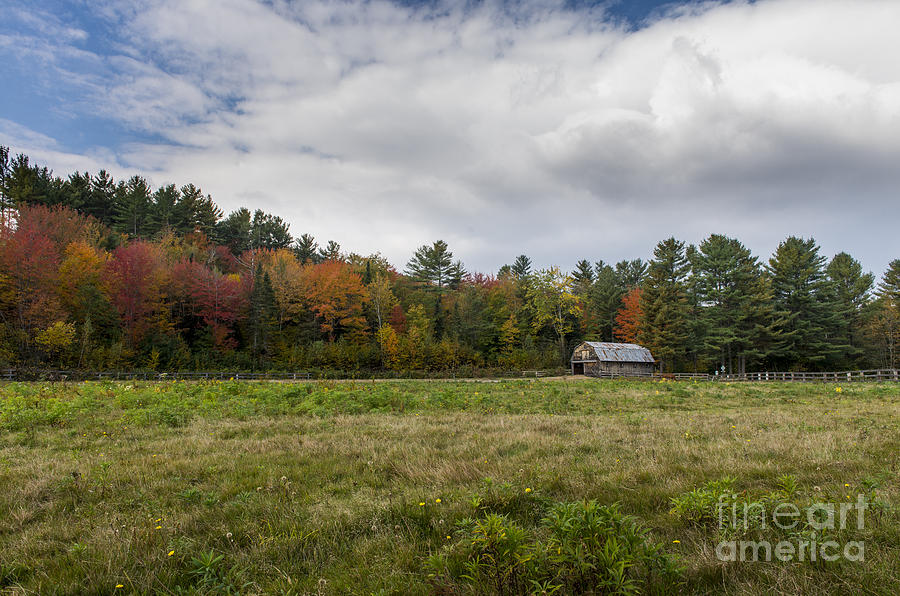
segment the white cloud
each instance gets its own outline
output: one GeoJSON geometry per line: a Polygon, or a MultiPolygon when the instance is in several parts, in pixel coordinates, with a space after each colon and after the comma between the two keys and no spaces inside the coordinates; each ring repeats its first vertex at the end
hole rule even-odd
{"type": "Polygon", "coordinates": [[[442,236],[470,266],[491,270],[525,251],[542,264],[647,256],[656,241],[671,234],[696,242],[712,231],[735,234],[764,256],[788,233],[815,235],[827,253],[847,249],[878,270],[900,251],[890,219],[871,215],[894,210],[900,179],[900,38],[893,29],[900,20],[900,4],[891,0],[789,0],[693,5],[631,32],[604,22],[602,14],[568,12],[552,2],[525,3],[512,11],[492,1],[464,11],[449,2],[430,9],[411,9],[386,2],[155,0],[136,7],[129,3],[104,6],[125,32],[123,56],[103,58],[109,77],[91,80],[97,109],[128,126],[156,132],[170,143],[119,147],[121,163],[152,172],[155,183],[195,181],[228,210],[245,204],[285,215],[296,234],[308,231],[359,252],[380,250],[401,266],[416,246],[442,236]]]}

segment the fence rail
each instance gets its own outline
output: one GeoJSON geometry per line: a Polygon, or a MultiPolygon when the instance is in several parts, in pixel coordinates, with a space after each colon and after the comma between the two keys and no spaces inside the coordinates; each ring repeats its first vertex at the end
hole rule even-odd
{"type": "MultiPolygon", "coordinates": [[[[0,369],[0,381],[86,381],[90,380],[153,381],[192,380],[267,380],[294,381],[311,380],[317,378],[332,378],[331,375],[304,371],[278,372],[228,372],[206,371],[168,372],[140,371],[96,371],[18,368],[0,369]]],[[[541,369],[543,370],[526,370],[492,371],[490,377],[503,377],[507,378],[563,376],[566,370],[541,369]]],[[[460,378],[457,372],[447,371],[442,378],[460,378]]],[[[350,378],[371,378],[366,372],[359,377],[355,376],[350,378]]],[[[411,378],[438,378],[430,376],[419,377],[414,374],[411,378]]],[[[386,379],[403,377],[386,375],[386,379]]],[[[383,377],[376,373],[375,378],[383,377]]]]}
{"type": "Polygon", "coordinates": [[[2,369],[1,379],[8,381],[74,381],[97,380],[139,380],[156,381],[179,380],[307,380],[312,379],[312,373],[308,372],[190,372],[116,371],[49,370],[45,369],[10,369],[2,369]]]}
{"type": "Polygon", "coordinates": [[[679,373],[653,373],[624,375],[615,373],[602,372],[593,376],[601,378],[630,378],[658,380],[662,379],[677,380],[693,380],[716,381],[741,382],[777,381],[784,382],[839,382],[882,381],[900,381],[900,369],[877,369],[868,370],[829,372],[757,372],[737,374],[679,373]]]}
{"type": "Polygon", "coordinates": [[[718,379],[739,382],[746,381],[777,381],[800,382],[845,382],[868,381],[900,381],[900,369],[877,369],[875,370],[867,370],[832,372],[760,372],[726,375],[719,375],[718,379]]]}
{"type": "MultiPolygon", "coordinates": [[[[0,368],[0,381],[41,381],[136,380],[153,381],[189,380],[277,380],[292,381],[313,380],[317,375],[306,371],[280,372],[227,372],[205,371],[173,372],[133,371],[97,371],[0,368]]],[[[865,370],[832,372],[755,372],[739,374],[673,373],[620,374],[605,372],[592,375],[601,378],[626,378],[656,380],[688,380],[746,382],[774,381],[787,382],[834,382],[889,381],[900,382],[900,369],[865,370]]],[[[511,379],[517,376],[538,378],[563,374],[560,370],[524,370],[518,372],[514,371],[501,375],[511,379]]]]}

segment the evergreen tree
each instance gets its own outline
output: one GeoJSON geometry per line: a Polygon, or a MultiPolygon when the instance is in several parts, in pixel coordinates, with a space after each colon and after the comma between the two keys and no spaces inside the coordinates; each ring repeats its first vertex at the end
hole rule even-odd
{"type": "Polygon", "coordinates": [[[269,274],[263,270],[262,265],[257,264],[253,280],[253,286],[250,294],[248,324],[250,340],[251,356],[254,363],[258,366],[264,365],[270,354],[271,342],[276,326],[277,309],[274,292],[269,274]]]}
{"type": "Polygon", "coordinates": [[[134,176],[126,182],[117,185],[114,201],[113,216],[113,229],[136,238],[146,236],[149,228],[150,220],[151,193],[149,185],[145,179],[139,176],[134,176]]]}
{"type": "Polygon", "coordinates": [[[154,234],[172,229],[175,223],[176,206],[180,198],[180,192],[174,184],[170,184],[156,190],[153,195],[150,211],[150,225],[151,233],[154,234]]]}
{"type": "Polygon", "coordinates": [[[437,290],[438,295],[442,294],[445,288],[456,289],[465,273],[462,263],[458,260],[453,262],[453,253],[449,251],[446,242],[438,239],[431,246],[425,245],[421,246],[407,264],[407,275],[417,281],[426,283],[437,290]]]}
{"type": "Polygon", "coordinates": [[[614,341],[613,333],[616,326],[616,319],[622,304],[622,299],[626,291],[626,283],[613,267],[601,260],[595,263],[595,280],[590,293],[590,304],[596,320],[596,337],[589,333],[588,338],[603,341],[614,341]]]}
{"type": "Polygon", "coordinates": [[[877,295],[891,301],[895,305],[900,306],[900,259],[895,259],[890,262],[887,270],[884,274],[882,280],[878,283],[877,295]]]}
{"type": "Polygon", "coordinates": [[[840,363],[843,367],[851,367],[857,364],[860,356],[864,353],[863,344],[862,313],[869,299],[874,282],[873,273],[863,273],[861,264],[848,254],[843,252],[836,255],[827,266],[826,273],[836,293],[837,304],[840,310],[837,322],[840,343],[849,346],[840,363]]]}
{"type": "Polygon", "coordinates": [[[318,251],[318,262],[333,260],[334,261],[342,261],[341,248],[340,244],[333,240],[330,240],[326,246],[318,251]]]}
{"type": "Polygon", "coordinates": [[[675,371],[683,362],[686,353],[690,330],[689,326],[690,308],[688,301],[686,280],[689,270],[684,243],[672,238],[659,242],[654,250],[654,257],[649,263],[647,276],[643,283],[640,304],[642,314],[640,342],[648,348],[660,364],[661,371],[675,371]]]}
{"type": "Polygon", "coordinates": [[[812,237],[807,240],[795,237],[789,237],[779,245],[768,266],[772,285],[774,307],[782,318],[779,327],[784,342],[778,363],[793,368],[820,368],[837,359],[850,346],[841,343],[840,330],[840,309],[833,286],[826,276],[824,266],[825,258],[819,255],[819,248],[812,237]]]}
{"type": "Polygon", "coordinates": [[[763,271],[756,257],[738,240],[719,235],[710,235],[692,255],[691,287],[696,296],[699,326],[700,354],[715,362],[728,373],[745,372],[747,360],[760,361],[767,355],[765,345],[772,332],[772,315],[763,307],[770,306],[770,297],[762,280],[763,271]]]}
{"type": "Polygon", "coordinates": [[[104,170],[100,170],[98,174],[92,178],[91,185],[90,200],[82,209],[83,212],[94,217],[106,225],[112,225],[115,204],[116,188],[116,184],[113,178],[104,170]]]}
{"type": "Polygon", "coordinates": [[[295,240],[293,251],[298,260],[302,263],[312,262],[313,263],[318,262],[318,245],[311,234],[304,233],[295,240]]]}
{"type": "Polygon", "coordinates": [[[281,217],[265,213],[261,210],[255,210],[250,228],[251,240],[251,246],[256,249],[261,249],[276,250],[284,248],[289,248],[294,241],[289,231],[289,226],[281,217]]]}
{"type": "Polygon", "coordinates": [[[186,184],[180,188],[180,197],[173,210],[173,224],[176,232],[182,234],[201,232],[211,238],[216,238],[217,226],[222,216],[222,212],[208,195],[204,196],[202,190],[191,184],[186,184]]]}
{"type": "Polygon", "coordinates": [[[589,261],[584,259],[576,262],[576,267],[572,274],[572,287],[574,294],[580,297],[586,298],[589,293],[594,282],[594,271],[589,261]]]}
{"type": "Polygon", "coordinates": [[[640,286],[647,275],[648,265],[640,259],[623,260],[615,264],[615,273],[624,292],[640,286]]]}
{"type": "Polygon", "coordinates": [[[517,257],[510,269],[513,276],[517,279],[525,278],[531,274],[532,268],[532,262],[530,258],[523,254],[517,257]]]}
{"type": "Polygon", "coordinates": [[[218,241],[229,248],[233,255],[240,255],[251,248],[251,231],[252,225],[251,214],[249,210],[244,207],[232,212],[217,224],[216,236],[218,241]]]}

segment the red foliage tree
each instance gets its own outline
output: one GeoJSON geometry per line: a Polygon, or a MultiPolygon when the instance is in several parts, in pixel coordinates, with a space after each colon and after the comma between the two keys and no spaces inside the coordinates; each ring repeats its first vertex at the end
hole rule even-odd
{"type": "Polygon", "coordinates": [[[616,317],[616,328],[614,332],[615,339],[630,343],[637,343],[640,332],[640,323],[643,313],[640,303],[641,288],[635,287],[626,294],[622,300],[622,306],[619,310],[616,317]]]}
{"type": "Polygon", "coordinates": [[[169,278],[160,246],[143,241],[135,241],[114,250],[107,267],[107,274],[111,291],[111,300],[119,313],[130,345],[135,346],[144,338],[151,329],[167,330],[169,325],[165,303],[165,292],[169,278]]]}
{"type": "Polygon", "coordinates": [[[234,274],[224,274],[194,261],[182,261],[173,268],[173,278],[179,293],[188,305],[192,313],[201,319],[209,327],[215,346],[220,349],[233,349],[237,342],[230,336],[233,326],[246,306],[250,284],[242,282],[241,278],[234,274]]]}

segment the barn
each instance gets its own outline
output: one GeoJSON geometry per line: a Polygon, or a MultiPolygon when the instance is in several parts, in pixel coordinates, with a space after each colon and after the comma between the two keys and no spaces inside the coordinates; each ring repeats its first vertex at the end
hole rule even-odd
{"type": "Polygon", "coordinates": [[[603,376],[646,376],[652,374],[656,368],[656,363],[651,353],[648,349],[636,344],[626,343],[596,342],[583,342],[575,348],[571,361],[572,375],[603,376]]]}

